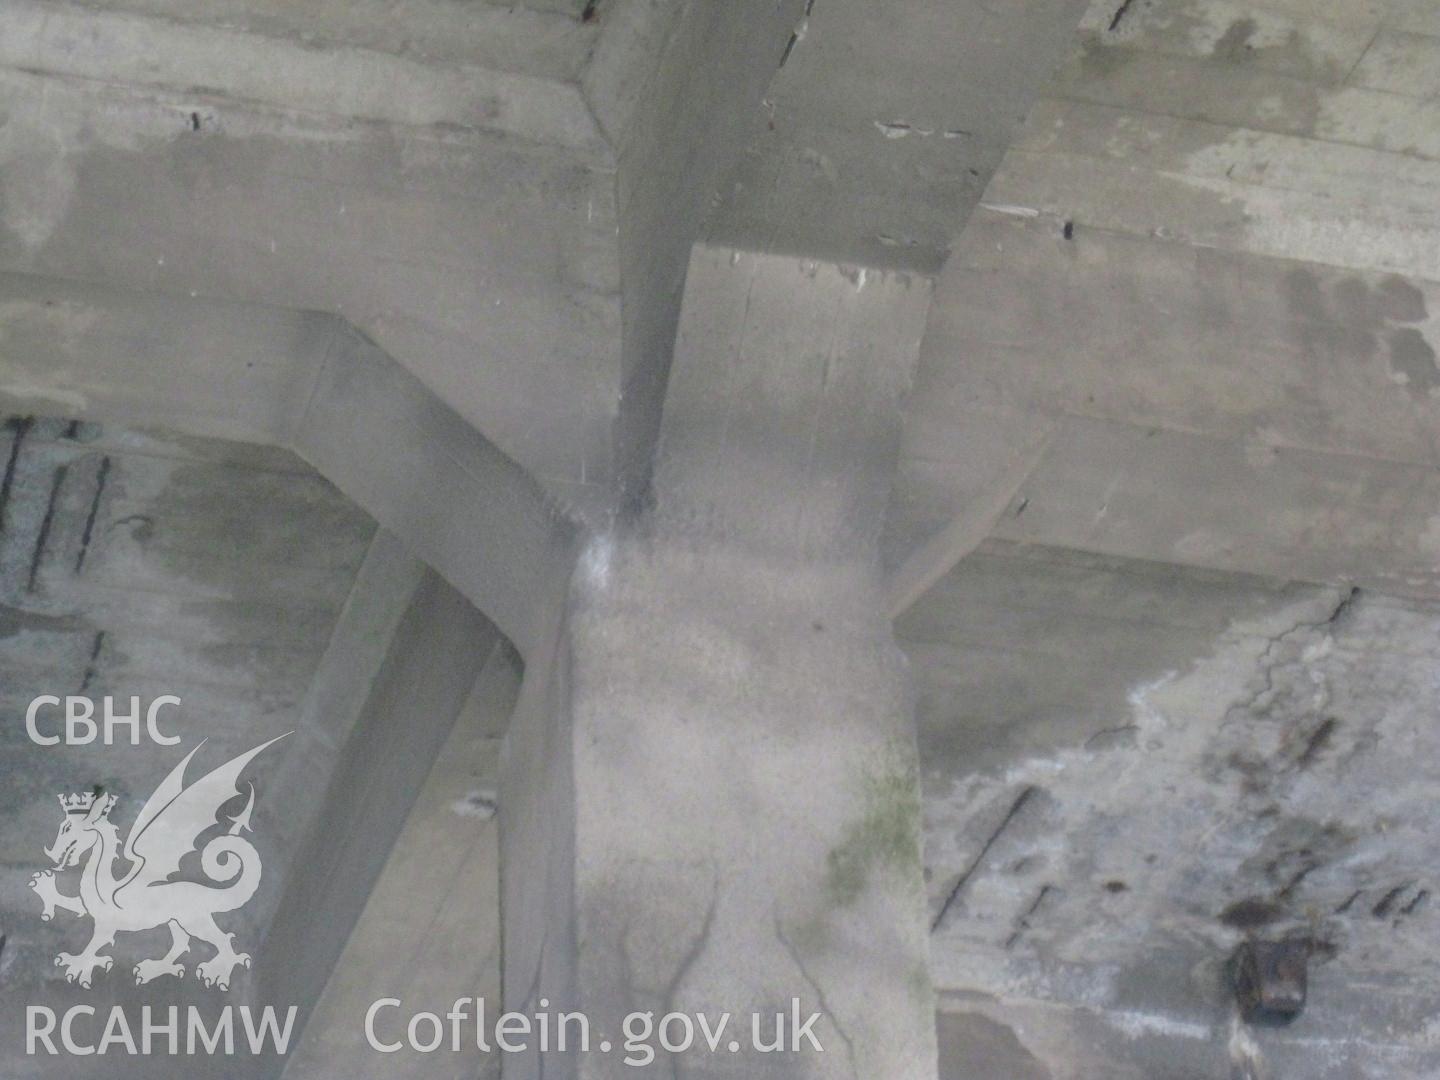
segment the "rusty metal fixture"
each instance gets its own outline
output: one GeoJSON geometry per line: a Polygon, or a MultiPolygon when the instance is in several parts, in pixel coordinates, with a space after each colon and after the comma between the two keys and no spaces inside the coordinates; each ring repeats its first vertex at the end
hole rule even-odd
{"type": "Polygon", "coordinates": [[[1307,996],[1308,966],[1313,950],[1312,942],[1306,937],[1280,940],[1247,940],[1237,948],[1230,961],[1230,976],[1242,1018],[1248,1024],[1260,1026],[1282,1026],[1290,1023],[1303,1011],[1307,996]]]}

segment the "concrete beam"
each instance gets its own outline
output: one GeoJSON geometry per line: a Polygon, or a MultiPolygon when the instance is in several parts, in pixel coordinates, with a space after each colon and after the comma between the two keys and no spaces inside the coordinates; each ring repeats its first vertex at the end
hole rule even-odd
{"type": "Polygon", "coordinates": [[[723,180],[755,126],[761,98],[781,62],[788,39],[805,12],[803,0],[689,0],[661,5],[647,0],[610,0],[604,7],[605,26],[583,83],[589,101],[616,152],[620,279],[624,286],[623,343],[619,405],[614,432],[614,449],[623,509],[633,511],[646,501],[691,249],[721,195],[723,180]]]}
{"type": "Polygon", "coordinates": [[[335,317],[261,306],[130,293],[107,287],[0,274],[0,405],[15,414],[37,413],[126,424],[155,425],[188,433],[278,444],[294,449],[386,528],[391,529],[495,621],[520,650],[530,648],[545,589],[566,562],[574,526],[534,480],[427,390],[416,377],[335,317]]]}
{"type": "Polygon", "coordinates": [[[1323,139],[1064,99],[1043,101],[1032,113],[985,196],[986,202],[1028,208],[1087,227],[1367,271],[1386,270],[1433,282],[1440,279],[1436,224],[1430,212],[1440,192],[1440,147],[1408,144],[1380,149],[1342,139],[1323,139]],[[1145,198],[1119,201],[1105,197],[1117,185],[1143,187],[1145,198]]]}
{"type": "Polygon", "coordinates": [[[999,5],[976,0],[892,0],[882,6],[863,0],[825,0],[809,3],[787,46],[783,65],[752,118],[752,140],[732,171],[705,238],[716,244],[936,274],[1032,102],[1062,58],[1085,6],[1084,0],[1038,0],[1020,5],[999,5]]]}
{"type": "MultiPolygon", "coordinates": [[[[204,86],[204,96],[297,112],[413,126],[446,125],[565,146],[604,156],[605,143],[576,85],[576,69],[525,46],[512,18],[509,55],[495,55],[497,41],[476,50],[487,67],[447,46],[448,57],[418,57],[401,42],[389,42],[365,3],[349,24],[295,14],[261,4],[244,11],[250,25],[240,28],[221,19],[194,19],[194,10],[167,9],[161,19],[144,12],[87,8],[41,0],[14,0],[0,14],[0,67],[189,95],[204,86]],[[316,34],[341,39],[321,48],[316,34]]],[[[423,3],[406,13],[422,37],[446,14],[440,5],[423,3]]],[[[592,34],[569,20],[572,56],[592,34]]],[[[475,27],[458,40],[475,43],[475,27]]]]}
{"type": "Polygon", "coordinates": [[[1437,595],[1440,393],[1432,342],[1440,342],[1440,289],[1423,279],[1205,248],[1092,228],[1003,208],[977,214],[937,288],[918,375],[887,543],[896,566],[976,501],[1019,449],[1058,423],[1056,439],[995,529],[999,537],[1138,558],[1332,583],[1353,582],[1424,598],[1437,595]]]}
{"type": "Polygon", "coordinates": [[[303,1027],[320,996],[442,746],[446,743],[475,684],[477,665],[503,644],[497,628],[430,570],[415,574],[404,553],[388,550],[366,567],[322,663],[311,706],[326,720],[286,762],[291,771],[328,777],[328,782],[289,824],[304,840],[257,955],[253,994],[256,1001],[280,1007],[298,1006],[297,1030],[303,1027]]]}
{"type": "Polygon", "coordinates": [[[66,4],[7,5],[3,38],[27,41],[0,59],[0,88],[8,114],[0,146],[0,270],[112,288],[338,315],[355,326],[569,505],[593,512],[609,504],[612,426],[620,387],[621,314],[614,164],[577,86],[447,65],[235,29],[226,30],[143,14],[79,13],[66,4]],[[20,62],[32,48],[40,64],[20,62]]]}
{"type": "Polygon", "coordinates": [[[924,543],[891,574],[887,583],[887,612],[892,619],[899,619],[927,592],[953,570],[960,561],[978,549],[998,524],[1049,448],[1053,430],[1043,432],[1032,446],[1024,448],[1010,461],[976,501],[924,543]]]}
{"type": "MultiPolygon", "coordinates": [[[[521,674],[514,652],[503,648],[492,652],[416,799],[284,1072],[286,1080],[343,1075],[372,1076],[377,1054],[366,1040],[363,1020],[374,1001],[383,996],[398,997],[408,1008],[383,1014],[388,1019],[478,996],[497,1006],[500,995],[499,861],[496,804],[498,749],[516,700],[521,674]]],[[[407,1049],[383,1058],[386,1076],[418,1080],[435,1075],[435,1057],[407,1049]]],[[[469,1069],[469,1076],[499,1077],[499,1060],[482,1054],[468,1038],[460,1054],[448,1054],[448,1064],[469,1069]]],[[[386,1025],[380,1032],[388,1042],[393,1036],[386,1025]]],[[[397,1021],[395,1037],[404,1035],[397,1021]]]]}
{"type": "Polygon", "coordinates": [[[299,409],[306,400],[316,365],[337,330],[334,318],[304,312],[120,290],[111,287],[0,272],[0,404],[8,414],[86,417],[129,426],[162,426],[193,435],[272,444],[287,443],[299,409]]]}
{"type": "Polygon", "coordinates": [[[577,528],[529,475],[424,388],[419,380],[354,331],[344,327],[337,332],[292,435],[294,449],[382,523],[406,538],[417,554],[466,594],[525,653],[535,644],[545,604],[563,589],[563,570],[571,558],[577,528]]]}
{"type": "Polygon", "coordinates": [[[464,12],[438,0],[407,4],[403,22],[381,3],[286,5],[271,0],[125,1],[98,11],[46,0],[23,0],[0,13],[0,92],[9,104],[0,155],[0,271],[341,315],[582,517],[603,523],[615,510],[617,485],[643,498],[688,255],[803,8],[803,0],[661,3],[608,0],[590,17],[576,4],[482,5],[464,12]]]}
{"type": "Polygon", "coordinates": [[[888,560],[896,567],[966,509],[1024,440],[1058,422],[1063,430],[1055,448],[997,527],[997,535],[1120,555],[1331,582],[1359,581],[1417,596],[1433,596],[1437,525],[1430,509],[1440,460],[1440,299],[1434,207],[1440,187],[1436,105],[1420,89],[1435,46],[1410,11],[1286,4],[1256,10],[1208,0],[1148,6],[1093,4],[1071,56],[1007,152],[941,279],[919,373],[888,542],[888,560]]]}

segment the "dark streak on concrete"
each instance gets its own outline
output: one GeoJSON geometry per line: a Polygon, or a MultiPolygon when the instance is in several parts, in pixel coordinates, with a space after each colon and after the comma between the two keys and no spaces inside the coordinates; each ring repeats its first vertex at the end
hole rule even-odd
{"type": "Polygon", "coordinates": [[[1053,886],[1047,883],[1043,885],[1029,906],[1016,922],[1016,927],[1005,943],[1005,949],[1010,951],[1020,940],[1026,931],[1030,929],[1032,925],[1030,921],[1054,890],[1053,886]]]}
{"type": "Polygon", "coordinates": [[[78,692],[82,697],[92,684],[94,678],[98,672],[98,661],[104,645],[106,634],[104,630],[96,631],[88,663],[78,692]]]}
{"type": "Polygon", "coordinates": [[[1297,766],[1302,770],[1309,768],[1328,747],[1332,741],[1334,734],[1339,726],[1339,721],[1333,717],[1327,717],[1308,738],[1304,749],[1297,760],[1297,766]]]}
{"type": "Polygon", "coordinates": [[[11,449],[2,481],[0,481],[0,536],[4,533],[7,520],[7,512],[18,462],[24,440],[35,424],[34,417],[25,417],[11,420],[6,426],[11,428],[14,433],[11,449]]]}
{"type": "Polygon", "coordinates": [[[799,39],[798,31],[792,33],[781,56],[779,63],[779,67],[783,68],[788,61],[799,39]]]}
{"type": "Polygon", "coordinates": [[[83,531],[80,549],[76,557],[75,570],[77,574],[82,571],[92,539],[95,525],[105,491],[112,465],[111,458],[107,455],[102,458],[97,475],[96,489],[87,516],[83,531]]]}
{"type": "Polygon", "coordinates": [[[1303,866],[1295,872],[1287,883],[1277,894],[1277,901],[1287,901],[1305,880],[1320,864],[1316,862],[1310,862],[1303,866]]]}
{"type": "Polygon", "coordinates": [[[68,472],[68,466],[62,464],[55,471],[44,517],[43,517],[32,554],[27,582],[27,592],[34,592],[36,587],[45,551],[53,525],[60,493],[68,472]]]}
{"type": "Polygon", "coordinates": [[[939,929],[957,899],[1000,837],[1039,789],[1033,785],[1027,787],[1020,793],[999,825],[990,835],[973,861],[960,876],[943,903],[931,926],[932,933],[939,929]]]}
{"type": "Polygon", "coordinates": [[[1251,42],[1258,28],[1256,21],[1248,17],[1235,20],[1212,48],[1212,56],[1219,60],[1231,62],[1243,62],[1244,52],[1253,50],[1254,46],[1251,42]]]}
{"type": "Polygon", "coordinates": [[[1372,915],[1377,918],[1386,918],[1391,914],[1400,897],[1412,887],[1413,882],[1406,882],[1389,890],[1372,909],[1372,915]]]}
{"type": "Polygon", "coordinates": [[[1256,897],[1250,897],[1231,904],[1220,914],[1220,921],[1224,924],[1240,930],[1251,930],[1272,924],[1284,914],[1279,904],[1256,897]]]}

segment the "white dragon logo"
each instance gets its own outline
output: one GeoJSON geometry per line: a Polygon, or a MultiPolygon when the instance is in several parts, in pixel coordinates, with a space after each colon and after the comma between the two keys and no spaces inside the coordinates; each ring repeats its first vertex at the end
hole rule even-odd
{"type": "Polygon", "coordinates": [[[225,763],[186,788],[183,771],[201,746],[197,746],[175,767],[144,804],[120,851],[118,827],[108,819],[117,797],[92,793],[59,797],[65,814],[55,840],[45,851],[55,868],[33,874],[30,885],[43,901],[42,921],[51,920],[57,908],[94,919],[91,943],[79,955],[61,952],[54,959],[69,981],[90,988],[96,969],[110,971],[114,959],[101,953],[113,943],[117,933],[143,931],[169,924],[173,946],[163,958],[142,960],[132,968],[137,985],[166,975],[183,976],[186,970],[179,961],[195,936],[213,947],[216,955],[196,965],[195,974],[204,985],[228,990],[236,966],[250,967],[250,955],[233,950],[234,936],[218,928],[213,916],[239,909],[252,898],[262,877],[257,848],[238,833],[249,828],[255,797],[254,784],[244,810],[232,819],[228,833],[212,838],[200,852],[202,872],[213,881],[229,883],[221,886],[170,878],[179,870],[182,858],[196,850],[203,834],[218,823],[222,806],[240,793],[238,777],[251,760],[279,739],[271,740],[225,763]],[[59,892],[56,874],[82,864],[79,893],[72,896],[59,892]],[[114,863],[121,854],[131,867],[117,878],[114,863]]]}

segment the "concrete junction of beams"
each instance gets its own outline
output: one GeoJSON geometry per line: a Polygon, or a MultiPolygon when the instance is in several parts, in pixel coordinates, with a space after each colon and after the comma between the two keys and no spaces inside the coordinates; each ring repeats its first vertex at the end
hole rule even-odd
{"type": "Polygon", "coordinates": [[[619,1046],[626,1014],[815,1012],[822,1053],[661,1052],[648,1069],[670,1076],[1031,1080],[1439,1077],[1440,954],[1433,933],[1440,747],[1433,706],[1440,638],[1440,11],[1428,0],[1038,0],[1013,7],[974,0],[476,0],[12,0],[0,16],[0,661],[0,1072],[18,1077],[265,1077],[612,1077],[636,1072],[616,1054],[377,1051],[364,1037],[371,1006],[394,997],[386,1037],[403,1038],[405,1015],[484,997],[493,1009],[579,1011],[619,1046]],[[85,943],[67,912],[45,921],[30,881],[54,832],[56,792],[113,793],[122,831],[175,762],[204,738],[209,766],[289,732],[252,766],[264,876],[252,903],[223,925],[254,953],[225,995],[187,975],[136,985],[129,971],[166,937],[123,937],[89,988],[66,982],[51,957],[85,943]],[[209,1018],[227,1002],[298,1008],[290,1053],[233,1059],[27,1054],[26,1008],[196,1006],[209,1018]],[[37,695],[172,695],[183,746],[35,746],[23,718],[37,695]],[[1251,1026],[1238,1003],[1231,957],[1243,943],[1304,943],[1310,998],[1289,1026],[1251,1026]]]}

